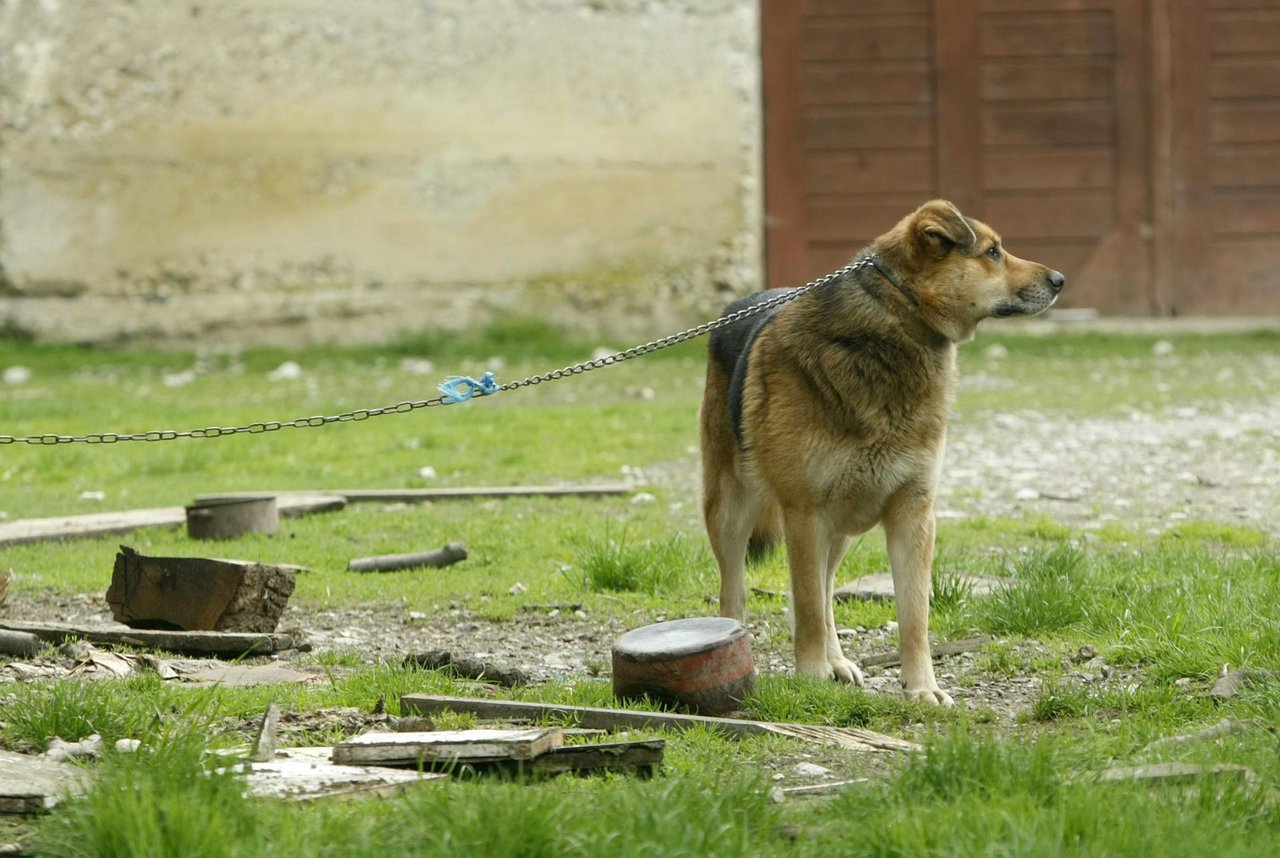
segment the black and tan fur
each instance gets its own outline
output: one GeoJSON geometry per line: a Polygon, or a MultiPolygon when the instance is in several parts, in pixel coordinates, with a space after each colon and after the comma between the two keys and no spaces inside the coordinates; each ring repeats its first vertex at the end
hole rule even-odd
{"type": "MultiPolygon", "coordinates": [[[[907,696],[949,705],[952,699],[936,683],[928,647],[927,630],[934,534],[934,503],[956,382],[956,344],[971,339],[981,319],[1039,313],[1054,303],[1065,281],[1057,271],[1007,254],[991,227],[962,215],[950,202],[934,200],[920,207],[859,253],[875,262],[771,311],[741,321],[713,333],[701,419],[705,522],[721,574],[720,614],[743,620],[746,606],[745,564],[748,552],[785,538],[791,575],[797,672],[862,684],[861,672],[839,647],[832,606],[835,573],[852,537],[880,524],[885,530],[898,610],[903,687],[907,696]]],[[[775,289],[737,301],[725,313],[761,302],[778,293],[775,289]]]]}

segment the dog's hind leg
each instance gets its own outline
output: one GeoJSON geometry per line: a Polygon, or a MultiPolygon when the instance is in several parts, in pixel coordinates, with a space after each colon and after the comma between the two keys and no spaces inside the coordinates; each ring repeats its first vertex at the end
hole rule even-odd
{"type": "Polygon", "coordinates": [[[928,638],[929,601],[931,592],[931,572],[935,535],[935,520],[930,497],[912,495],[894,500],[883,519],[898,611],[899,643],[902,661],[901,680],[907,699],[919,699],[944,705],[952,705],[952,699],[936,682],[928,638]]]}
{"type": "Polygon", "coordinates": [[[848,536],[836,535],[829,542],[823,591],[825,614],[826,640],[826,656],[838,681],[864,686],[864,677],[857,664],[846,657],[840,644],[834,617],[834,593],[837,571],[851,541],[848,536]]]}

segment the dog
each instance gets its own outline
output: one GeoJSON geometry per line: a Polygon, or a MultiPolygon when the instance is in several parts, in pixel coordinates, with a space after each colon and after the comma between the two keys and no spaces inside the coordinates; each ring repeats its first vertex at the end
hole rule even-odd
{"type": "MultiPolygon", "coordinates": [[[[837,637],[832,601],[836,573],[852,538],[880,524],[885,531],[897,605],[902,662],[901,681],[906,697],[944,705],[954,702],[935,680],[927,633],[935,527],[934,504],[957,381],[956,346],[971,339],[983,318],[1036,315],[1054,304],[1066,282],[1062,273],[1008,253],[990,226],[964,215],[947,200],[932,200],[908,215],[855,256],[856,268],[787,302],[717,329],[711,335],[704,398],[700,414],[704,519],[721,578],[719,600],[721,615],[744,621],[747,601],[746,561],[785,540],[791,579],[796,673],[863,685],[861,670],[843,652],[837,637]]],[[[781,296],[789,290],[773,288],[730,303],[725,316],[781,296]]]]}

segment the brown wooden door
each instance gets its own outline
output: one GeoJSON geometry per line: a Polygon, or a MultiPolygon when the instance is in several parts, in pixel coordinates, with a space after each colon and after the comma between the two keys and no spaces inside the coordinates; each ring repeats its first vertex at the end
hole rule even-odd
{"type": "Polygon", "coordinates": [[[1111,313],[1280,312],[1280,209],[1280,0],[763,0],[767,255],[770,285],[797,284],[830,270],[924,199],[943,195],[1002,232],[1012,252],[1053,265],[1069,277],[1063,306],[1089,306],[1111,313]]]}

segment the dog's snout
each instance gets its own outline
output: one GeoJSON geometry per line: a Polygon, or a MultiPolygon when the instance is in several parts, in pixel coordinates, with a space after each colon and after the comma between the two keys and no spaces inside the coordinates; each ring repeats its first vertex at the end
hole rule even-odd
{"type": "Polygon", "coordinates": [[[1060,292],[1065,284],[1065,278],[1063,274],[1055,270],[1050,270],[1047,274],[1047,280],[1051,288],[1056,292],[1060,292]]]}

